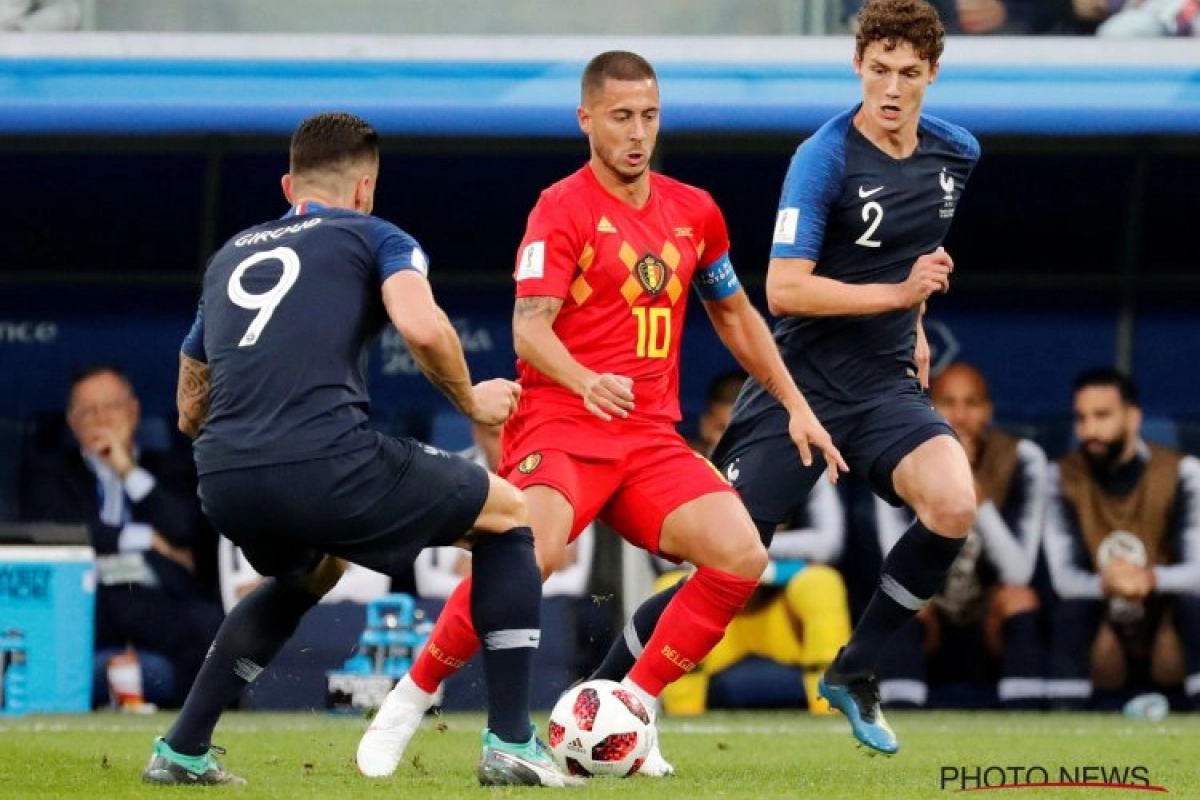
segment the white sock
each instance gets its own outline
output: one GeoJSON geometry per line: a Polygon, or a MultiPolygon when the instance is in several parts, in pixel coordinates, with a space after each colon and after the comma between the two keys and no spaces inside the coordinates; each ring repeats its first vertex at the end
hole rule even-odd
{"type": "Polygon", "coordinates": [[[426,709],[433,705],[437,692],[431,694],[422,689],[411,679],[410,675],[406,673],[398,682],[393,690],[397,697],[412,705],[426,709]]]}
{"type": "Polygon", "coordinates": [[[658,701],[656,697],[638,685],[627,676],[619,682],[622,686],[630,690],[642,701],[645,706],[653,715],[657,716],[658,701]]]}

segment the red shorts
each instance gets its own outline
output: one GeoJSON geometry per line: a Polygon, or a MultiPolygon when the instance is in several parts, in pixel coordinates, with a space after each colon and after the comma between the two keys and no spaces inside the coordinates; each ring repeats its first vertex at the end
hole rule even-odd
{"type": "Polygon", "coordinates": [[[720,492],[737,493],[706,458],[692,450],[673,428],[665,426],[661,431],[643,431],[634,436],[624,433],[617,441],[621,455],[612,457],[579,456],[564,448],[540,446],[516,441],[508,442],[499,473],[518,488],[540,485],[550,486],[564,495],[576,511],[570,537],[573,542],[583,528],[597,518],[601,519],[633,545],[660,555],[659,542],[663,522],[671,512],[690,501],[705,495],[720,492]]]}

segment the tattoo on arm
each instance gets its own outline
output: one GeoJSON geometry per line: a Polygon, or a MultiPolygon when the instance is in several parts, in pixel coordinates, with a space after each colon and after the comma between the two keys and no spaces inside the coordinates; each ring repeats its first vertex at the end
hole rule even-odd
{"type": "Polygon", "coordinates": [[[181,431],[192,437],[197,436],[208,415],[210,400],[210,382],[208,365],[181,354],[177,395],[177,405],[179,413],[179,426],[181,431]]]}
{"type": "Polygon", "coordinates": [[[782,404],[785,402],[786,398],[774,376],[767,376],[762,382],[763,387],[768,393],[782,404]]]}
{"type": "Polygon", "coordinates": [[[548,318],[552,321],[557,315],[563,304],[560,298],[544,297],[527,297],[517,298],[514,308],[514,322],[525,321],[541,317],[548,318]]]}

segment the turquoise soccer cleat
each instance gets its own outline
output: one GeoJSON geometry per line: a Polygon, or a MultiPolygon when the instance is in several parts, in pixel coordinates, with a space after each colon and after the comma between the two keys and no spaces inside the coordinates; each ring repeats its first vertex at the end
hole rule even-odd
{"type": "Polygon", "coordinates": [[[247,784],[246,780],[225,770],[213,756],[213,753],[224,754],[224,749],[214,746],[202,756],[189,756],[177,753],[167,743],[164,738],[160,737],[155,740],[153,752],[149,762],[142,774],[143,783],[165,785],[230,785],[239,786],[247,784]]]}
{"type": "Polygon", "coordinates": [[[560,770],[545,744],[532,735],[528,742],[517,744],[505,742],[486,729],[483,732],[483,746],[477,773],[479,783],[484,786],[535,786],[565,788],[583,786],[587,782],[582,778],[569,775],[560,770]]]}
{"type": "Polygon", "coordinates": [[[899,743],[893,731],[887,722],[880,707],[880,697],[877,678],[871,673],[862,673],[855,675],[841,675],[831,666],[820,679],[818,686],[818,694],[849,719],[854,737],[864,746],[870,749],[870,754],[880,753],[893,756],[899,749],[899,743]]]}

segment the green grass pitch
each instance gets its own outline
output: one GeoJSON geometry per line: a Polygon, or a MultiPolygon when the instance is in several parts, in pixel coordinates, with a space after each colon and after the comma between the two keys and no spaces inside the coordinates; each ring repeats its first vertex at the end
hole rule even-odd
{"type": "MultiPolygon", "coordinates": [[[[889,717],[901,740],[902,750],[895,758],[868,757],[854,747],[844,719],[791,712],[742,712],[660,720],[664,752],[680,773],[672,779],[595,779],[571,796],[677,800],[692,798],[812,798],[816,800],[899,800],[962,797],[1081,800],[1150,797],[1200,798],[1200,716],[1173,715],[1160,722],[1128,720],[1115,714],[890,713],[889,717]],[[950,769],[989,769],[992,784],[1043,778],[1034,768],[1045,769],[1050,779],[1126,776],[1124,782],[1163,787],[1165,794],[1143,788],[999,788],[964,792],[962,782],[942,782],[950,769]]],[[[249,787],[171,788],[142,786],[139,774],[148,757],[153,736],[164,731],[173,717],[103,714],[0,718],[0,798],[23,800],[27,798],[142,798],[229,794],[241,800],[264,798],[314,799],[487,798],[547,793],[553,790],[479,788],[474,778],[482,716],[455,713],[427,719],[392,779],[371,781],[359,776],[352,759],[363,720],[320,714],[229,713],[218,727],[216,741],[228,749],[224,765],[251,781],[249,787]]]]}

